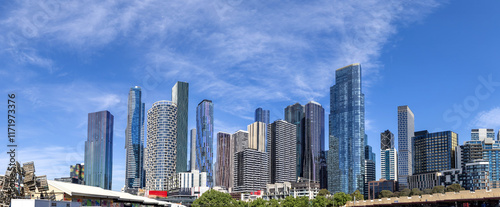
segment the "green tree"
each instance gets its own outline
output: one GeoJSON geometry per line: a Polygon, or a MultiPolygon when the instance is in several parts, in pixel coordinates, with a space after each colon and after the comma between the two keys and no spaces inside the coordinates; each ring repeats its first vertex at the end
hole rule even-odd
{"type": "Polygon", "coordinates": [[[289,196],[285,198],[282,202],[282,206],[285,207],[294,207],[296,202],[294,201],[296,200],[293,196],[289,196]]]}
{"type": "Polygon", "coordinates": [[[331,193],[326,189],[322,189],[319,191],[317,196],[325,196],[326,198],[327,195],[331,195],[331,193]]]}
{"type": "Polygon", "coordinates": [[[432,189],[424,189],[423,194],[432,194],[432,189]]]}
{"type": "Polygon", "coordinates": [[[411,191],[411,194],[409,195],[414,196],[418,196],[422,195],[422,191],[419,191],[421,190],[417,188],[413,188],[411,191]]]}
{"type": "Polygon", "coordinates": [[[298,207],[309,206],[309,197],[307,196],[301,196],[303,197],[299,197],[295,199],[296,203],[295,201],[295,206],[298,207]]]}
{"type": "Polygon", "coordinates": [[[258,198],[252,201],[252,202],[248,204],[248,206],[253,207],[263,207],[267,206],[267,201],[266,201],[261,198],[258,198]]]}
{"type": "Polygon", "coordinates": [[[275,199],[272,199],[268,202],[270,207],[279,207],[280,205],[280,201],[275,199]]]}
{"type": "Polygon", "coordinates": [[[354,200],[354,197],[356,201],[363,200],[364,200],[364,196],[361,194],[359,190],[357,190],[351,194],[352,199],[354,200]]]}
{"type": "Polygon", "coordinates": [[[196,207],[209,206],[228,206],[232,205],[234,200],[229,194],[220,192],[212,189],[202,194],[199,198],[194,201],[192,206],[196,207]]]}
{"type": "Polygon", "coordinates": [[[352,198],[351,196],[342,192],[337,192],[339,193],[335,193],[334,196],[333,200],[334,202],[334,206],[336,206],[336,207],[345,205],[347,202],[353,200],[350,198],[352,198]]]}
{"type": "Polygon", "coordinates": [[[233,207],[247,207],[248,205],[248,203],[244,201],[238,200],[234,200],[233,203],[233,207]]]}
{"type": "Polygon", "coordinates": [[[382,198],[389,198],[393,196],[393,193],[391,191],[387,190],[382,190],[379,194],[379,196],[377,197],[382,198]]]}
{"type": "Polygon", "coordinates": [[[453,184],[449,186],[447,186],[445,191],[448,192],[459,192],[460,190],[464,190],[466,189],[460,186],[462,185],[458,184],[454,183],[456,184],[453,184]]]}
{"type": "Polygon", "coordinates": [[[406,197],[410,196],[411,192],[411,190],[407,188],[404,189],[399,192],[399,197],[406,197]]]}
{"type": "Polygon", "coordinates": [[[400,193],[401,192],[398,191],[394,192],[392,197],[400,197],[400,193]]]}
{"type": "Polygon", "coordinates": [[[312,200],[312,206],[315,207],[323,207],[328,206],[329,202],[329,200],[323,196],[318,196],[320,195],[316,196],[316,198],[312,200]]]}
{"type": "Polygon", "coordinates": [[[432,190],[432,192],[433,194],[438,193],[444,193],[445,191],[445,187],[440,185],[436,186],[434,186],[432,190]]]}

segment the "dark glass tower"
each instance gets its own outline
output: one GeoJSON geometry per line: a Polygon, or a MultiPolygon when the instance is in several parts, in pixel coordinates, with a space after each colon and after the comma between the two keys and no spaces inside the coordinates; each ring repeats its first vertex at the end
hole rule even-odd
{"type": "Polygon", "coordinates": [[[296,147],[296,177],[303,177],[302,173],[303,171],[302,162],[303,147],[302,143],[304,138],[303,129],[304,125],[302,124],[304,117],[304,106],[298,103],[293,104],[295,105],[290,105],[286,107],[284,112],[285,116],[285,121],[286,121],[295,125],[296,127],[296,143],[295,141],[296,147]]]}
{"type": "Polygon", "coordinates": [[[207,172],[207,186],[212,188],[214,183],[213,176],[213,148],[213,123],[214,119],[213,114],[214,106],[211,100],[204,100],[197,105],[196,119],[197,128],[196,137],[196,169],[202,172],[207,172]]]}
{"type": "Polygon", "coordinates": [[[270,111],[268,110],[264,110],[261,108],[257,108],[255,111],[255,122],[263,122],[267,124],[265,125],[269,124],[270,120],[270,111]]]}
{"type": "Polygon", "coordinates": [[[320,175],[321,167],[321,152],[325,151],[324,128],[325,130],[324,121],[324,110],[322,106],[316,102],[312,101],[305,105],[304,130],[303,154],[303,170],[302,174],[304,178],[316,181],[321,183],[320,175]]]}
{"type": "Polygon", "coordinates": [[[330,145],[332,148],[329,152],[328,167],[333,170],[338,169],[339,173],[329,173],[328,182],[328,188],[330,192],[334,193],[338,192],[351,193],[357,190],[364,193],[365,159],[365,147],[364,94],[362,93],[361,70],[360,64],[353,64],[336,70],[335,85],[331,86],[330,97],[330,110],[329,123],[330,145]]]}
{"type": "Polygon", "coordinates": [[[177,140],[176,142],[177,152],[176,173],[188,171],[187,163],[188,159],[188,155],[187,151],[188,147],[188,113],[189,87],[189,83],[183,82],[177,82],[172,89],[172,102],[177,105],[177,140]]]}
{"type": "Polygon", "coordinates": [[[113,146],[113,132],[114,116],[108,111],[101,111],[88,114],[88,135],[87,140],[85,143],[85,175],[84,179],[86,185],[99,187],[110,190],[112,187],[113,146]]]}
{"type": "Polygon", "coordinates": [[[125,131],[126,166],[125,185],[127,192],[135,193],[136,190],[144,187],[144,176],[145,176],[143,167],[144,155],[144,129],[145,107],[141,100],[141,88],[137,86],[130,89],[128,99],[128,108],[127,127],[125,131]]]}

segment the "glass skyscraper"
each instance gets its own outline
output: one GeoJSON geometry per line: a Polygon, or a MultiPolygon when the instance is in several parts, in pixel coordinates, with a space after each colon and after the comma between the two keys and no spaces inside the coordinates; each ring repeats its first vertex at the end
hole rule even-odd
{"type": "Polygon", "coordinates": [[[302,177],[303,167],[302,168],[303,159],[302,161],[303,155],[302,157],[303,151],[303,146],[302,144],[304,135],[303,132],[304,106],[298,103],[293,104],[295,105],[290,105],[285,108],[284,113],[285,117],[285,121],[286,121],[295,125],[296,127],[296,177],[302,177]]]}
{"type": "Polygon", "coordinates": [[[398,177],[399,189],[403,189],[408,188],[408,182],[407,180],[408,176],[412,175],[413,170],[412,169],[412,138],[414,135],[414,115],[408,106],[399,106],[398,109],[398,171],[398,177]]]}
{"type": "Polygon", "coordinates": [[[397,182],[397,157],[396,150],[394,144],[394,134],[388,130],[387,130],[382,133],[381,134],[381,152],[380,156],[381,160],[381,177],[386,180],[396,180],[397,182]]]}
{"type": "Polygon", "coordinates": [[[304,128],[304,132],[303,153],[302,164],[303,168],[302,174],[304,178],[316,181],[321,183],[320,175],[321,167],[321,156],[325,149],[324,131],[325,127],[324,120],[324,109],[318,102],[311,101],[305,105],[304,128]]]}
{"type": "Polygon", "coordinates": [[[202,172],[207,172],[207,187],[214,187],[213,168],[213,132],[214,134],[213,123],[214,119],[213,114],[214,106],[211,100],[203,100],[198,104],[196,114],[196,130],[197,128],[196,137],[196,169],[202,172]]]}
{"type": "Polygon", "coordinates": [[[144,187],[144,171],[143,167],[144,155],[144,132],[145,106],[141,99],[141,88],[137,86],[130,89],[128,99],[128,109],[127,126],[125,132],[126,165],[125,184],[125,188],[128,193],[144,187]]]}
{"type": "MultiPolygon", "coordinates": [[[[264,110],[260,107],[255,110],[255,122],[261,122],[265,123],[266,130],[265,131],[266,136],[267,134],[267,127],[270,122],[270,111],[268,110],[264,110]]],[[[267,152],[267,141],[265,141],[265,149],[267,152]]],[[[267,139],[267,137],[264,138],[267,139]]]]}
{"type": "Polygon", "coordinates": [[[172,101],[177,107],[177,156],[176,173],[188,171],[187,163],[188,157],[187,149],[188,139],[188,113],[189,91],[189,83],[183,82],[177,82],[172,89],[172,101]]]}
{"type": "Polygon", "coordinates": [[[425,129],[424,131],[414,132],[415,136],[412,138],[413,154],[413,174],[419,174],[435,172],[452,169],[455,168],[455,151],[458,144],[458,135],[452,131],[448,131],[432,133],[428,133],[425,129]]]}
{"type": "Polygon", "coordinates": [[[330,114],[329,119],[330,149],[328,155],[328,166],[329,170],[328,185],[328,190],[333,193],[340,192],[351,193],[357,190],[364,193],[365,159],[365,147],[364,94],[362,93],[361,70],[360,64],[353,64],[336,70],[335,85],[332,86],[330,92],[330,114]],[[331,173],[337,170],[338,168],[338,173],[331,173]]]}
{"type": "Polygon", "coordinates": [[[84,179],[86,185],[99,187],[106,189],[111,190],[112,186],[112,177],[113,155],[113,134],[114,116],[108,111],[101,111],[88,114],[88,129],[87,140],[85,143],[85,175],[84,179]]]}
{"type": "Polygon", "coordinates": [[[171,189],[175,184],[168,182],[176,176],[175,166],[176,168],[176,149],[177,129],[176,125],[177,121],[177,107],[172,101],[158,101],[153,104],[151,109],[148,110],[147,119],[147,141],[145,165],[146,177],[146,190],[165,191],[171,189]]]}

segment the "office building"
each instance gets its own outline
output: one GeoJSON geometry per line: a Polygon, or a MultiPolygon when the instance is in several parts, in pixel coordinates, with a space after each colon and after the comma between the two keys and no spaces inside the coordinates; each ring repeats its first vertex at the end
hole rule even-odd
{"type": "MultiPolygon", "coordinates": [[[[367,197],[368,197],[368,183],[376,180],[376,170],[375,153],[372,152],[372,148],[370,145],[366,145],[365,148],[365,175],[364,190],[363,194],[367,197]]],[[[367,138],[366,134],[365,137],[365,143],[367,139],[367,138]]]]}
{"type": "Polygon", "coordinates": [[[197,128],[196,137],[197,135],[196,144],[196,169],[202,172],[207,172],[207,187],[213,187],[214,184],[213,171],[212,167],[213,163],[213,151],[212,147],[213,141],[213,127],[214,119],[213,114],[214,110],[214,106],[211,100],[203,100],[198,104],[196,114],[196,130],[197,128]]]}
{"type": "MultiPolygon", "coordinates": [[[[267,134],[267,127],[270,122],[270,112],[269,110],[265,110],[259,107],[255,111],[255,122],[261,122],[265,123],[266,130],[264,132],[266,136],[267,134]]],[[[267,140],[264,140],[265,144],[264,148],[267,150],[267,140]]],[[[267,139],[267,137],[264,138],[267,139]]]]}
{"type": "Polygon", "coordinates": [[[295,150],[296,132],[296,126],[288,122],[282,120],[278,120],[268,125],[268,132],[267,137],[268,143],[267,145],[269,149],[267,151],[269,154],[269,169],[270,183],[275,184],[273,183],[293,182],[297,181],[296,180],[295,170],[296,166],[295,159],[296,148],[295,150]]]}
{"type": "Polygon", "coordinates": [[[177,106],[172,101],[158,101],[153,104],[151,109],[148,110],[147,117],[147,146],[145,152],[145,156],[146,186],[145,185],[146,190],[161,191],[171,190],[170,189],[172,185],[171,181],[176,175],[176,157],[177,119],[177,106]]]}
{"type": "Polygon", "coordinates": [[[320,180],[321,162],[321,152],[326,150],[325,148],[324,131],[325,127],[324,120],[324,110],[322,106],[318,103],[311,100],[304,108],[305,113],[304,120],[304,137],[303,148],[304,150],[302,155],[303,157],[303,170],[302,174],[304,178],[312,180],[320,183],[321,185],[322,180],[320,180]]]}
{"type": "Polygon", "coordinates": [[[232,138],[231,134],[223,132],[219,132],[217,135],[217,162],[216,160],[217,166],[216,177],[215,182],[216,180],[216,186],[221,186],[229,189],[233,187],[229,184],[233,183],[232,182],[231,172],[234,166],[232,166],[234,158],[234,150],[232,138]]]}
{"type": "Polygon", "coordinates": [[[304,106],[299,104],[300,103],[295,103],[294,105],[290,105],[286,107],[284,112],[285,116],[285,121],[286,121],[295,125],[296,127],[296,177],[303,177],[302,173],[303,171],[302,162],[303,164],[303,144],[302,144],[304,137],[303,129],[304,125],[303,123],[304,121],[304,106]]]}
{"type": "Polygon", "coordinates": [[[458,135],[455,133],[450,131],[431,133],[424,131],[415,132],[415,137],[412,138],[413,154],[413,174],[418,174],[434,172],[452,169],[455,168],[455,150],[458,143],[458,135]]]}
{"type": "Polygon", "coordinates": [[[145,105],[141,100],[142,94],[141,88],[137,86],[130,89],[128,99],[128,107],[127,126],[125,132],[126,165],[125,180],[125,191],[131,193],[136,194],[137,190],[144,187],[145,174],[144,169],[144,135],[145,105]]]}
{"type": "Polygon", "coordinates": [[[183,82],[178,81],[172,88],[172,101],[177,107],[177,137],[176,142],[177,152],[176,173],[188,171],[187,163],[188,155],[187,151],[188,137],[188,124],[189,90],[189,83],[183,82]]]}
{"type": "Polygon", "coordinates": [[[328,190],[333,193],[340,192],[351,193],[357,190],[364,193],[364,184],[365,168],[364,164],[365,152],[365,119],[364,94],[362,93],[361,68],[360,64],[353,64],[336,70],[335,75],[335,83],[330,90],[329,141],[332,147],[329,151],[328,164],[329,177],[328,178],[328,190]],[[334,170],[339,169],[339,173],[330,173],[330,169],[334,170]]]}
{"type": "Polygon", "coordinates": [[[398,167],[398,177],[399,189],[404,189],[408,187],[407,177],[411,175],[413,171],[412,168],[413,164],[412,151],[412,147],[411,145],[414,134],[414,115],[408,106],[398,106],[398,157],[397,155],[398,161],[397,165],[398,167]]]}
{"type": "Polygon", "coordinates": [[[381,152],[380,156],[381,164],[381,175],[382,179],[389,180],[396,180],[396,182],[398,177],[397,174],[397,153],[394,144],[394,134],[388,130],[384,131],[386,132],[381,133],[381,152]]]}
{"type": "Polygon", "coordinates": [[[266,128],[266,124],[262,122],[255,122],[247,126],[249,134],[248,139],[248,148],[255,149],[259,151],[266,151],[265,148],[265,143],[266,137],[265,139],[266,133],[265,135],[266,128]]]}
{"type": "Polygon", "coordinates": [[[486,139],[486,138],[493,139],[495,138],[495,133],[493,129],[472,129],[471,132],[471,141],[482,141],[486,139]]]}
{"type": "Polygon", "coordinates": [[[379,195],[381,191],[386,190],[393,192],[394,192],[398,191],[398,186],[397,181],[393,180],[386,180],[382,178],[378,181],[370,181],[368,184],[368,200],[372,200],[380,197],[379,195]]]}
{"type": "Polygon", "coordinates": [[[114,116],[108,111],[101,111],[88,114],[88,127],[87,140],[85,143],[85,162],[86,174],[84,179],[86,185],[98,187],[109,190],[112,188],[112,177],[113,155],[113,136],[114,116]]]}

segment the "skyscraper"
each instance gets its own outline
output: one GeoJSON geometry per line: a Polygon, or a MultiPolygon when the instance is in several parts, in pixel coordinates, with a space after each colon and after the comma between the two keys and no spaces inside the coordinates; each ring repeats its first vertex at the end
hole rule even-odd
{"type": "Polygon", "coordinates": [[[296,126],[288,122],[282,120],[278,120],[268,125],[267,139],[268,143],[269,166],[270,183],[296,182],[295,168],[296,168],[295,158],[296,148],[295,150],[296,134],[296,126]]]}
{"type": "Polygon", "coordinates": [[[233,151],[233,161],[231,165],[232,165],[231,177],[233,177],[233,179],[231,185],[232,188],[236,187],[236,181],[238,180],[238,176],[236,166],[237,159],[236,158],[236,153],[241,152],[245,149],[247,149],[249,145],[248,144],[248,138],[249,134],[247,131],[239,130],[238,131],[233,134],[232,133],[233,146],[234,150],[233,151]]]}
{"type": "Polygon", "coordinates": [[[482,141],[486,139],[486,138],[493,139],[495,138],[495,133],[493,129],[472,129],[471,132],[471,141],[482,141]]]}
{"type": "MultiPolygon", "coordinates": [[[[363,193],[367,198],[368,196],[368,183],[376,180],[376,170],[375,153],[372,152],[372,148],[371,146],[366,144],[365,147],[365,176],[364,193],[363,193]]],[[[365,134],[365,143],[367,143],[367,137],[365,134]]]]}
{"type": "Polygon", "coordinates": [[[365,144],[364,99],[364,95],[362,92],[361,69],[360,64],[353,64],[336,70],[336,74],[335,85],[332,86],[330,92],[330,112],[329,121],[330,145],[334,150],[330,149],[328,156],[329,169],[340,169],[338,174],[329,172],[328,182],[328,189],[333,193],[340,192],[351,193],[357,190],[364,193],[365,159],[365,144]]]}
{"type": "Polygon", "coordinates": [[[130,89],[128,99],[128,109],[127,126],[125,132],[126,165],[125,186],[126,191],[134,194],[140,188],[144,187],[144,159],[144,128],[145,110],[145,106],[141,99],[142,92],[140,87],[136,86],[130,89]]]}
{"type": "Polygon", "coordinates": [[[305,105],[304,128],[303,157],[303,170],[302,174],[304,178],[316,181],[320,183],[323,181],[320,179],[321,163],[321,152],[325,151],[324,128],[325,130],[324,121],[324,109],[318,102],[311,101],[305,105]]]}
{"type": "Polygon", "coordinates": [[[99,187],[110,190],[112,187],[112,177],[113,155],[113,134],[114,116],[108,111],[101,111],[88,114],[88,129],[87,140],[85,143],[85,175],[84,179],[86,185],[99,187]]]}
{"type": "Polygon", "coordinates": [[[255,122],[247,126],[249,134],[248,141],[248,148],[257,149],[255,150],[262,151],[266,151],[265,147],[265,143],[266,137],[265,139],[266,133],[265,135],[266,128],[266,124],[262,122],[255,122]]]}
{"type": "Polygon", "coordinates": [[[175,168],[177,159],[176,156],[177,122],[177,107],[173,102],[167,101],[158,101],[153,104],[151,109],[148,110],[147,119],[147,143],[145,159],[146,183],[146,190],[150,190],[165,191],[170,189],[173,184],[168,182],[176,176],[175,168]]]}
{"type": "Polygon", "coordinates": [[[191,142],[191,148],[190,153],[191,151],[190,160],[190,171],[196,170],[196,129],[192,129],[190,130],[191,142]]]}
{"type": "Polygon", "coordinates": [[[196,136],[197,136],[196,143],[196,169],[202,172],[207,172],[207,187],[213,187],[214,183],[212,164],[213,166],[213,151],[212,147],[213,141],[213,124],[214,118],[213,116],[214,106],[211,100],[207,100],[205,99],[199,103],[197,107],[196,118],[196,126],[197,131],[196,136]]]}
{"type": "Polygon", "coordinates": [[[232,183],[231,173],[232,169],[232,163],[231,159],[234,159],[234,149],[232,141],[231,134],[223,132],[218,132],[217,135],[217,162],[216,160],[217,166],[216,177],[215,182],[216,180],[216,186],[224,186],[228,189],[233,187],[229,185],[232,183]]]}
{"type": "Polygon", "coordinates": [[[412,138],[413,166],[413,174],[419,174],[435,172],[452,169],[455,168],[455,150],[458,143],[458,135],[451,131],[429,133],[426,130],[413,133],[416,135],[412,138]]]}
{"type": "Polygon", "coordinates": [[[381,177],[386,180],[396,180],[397,182],[397,155],[396,150],[394,144],[394,134],[388,130],[384,131],[386,132],[381,133],[381,168],[381,177]]]}
{"type": "Polygon", "coordinates": [[[172,101],[177,107],[177,152],[176,173],[182,172],[186,172],[188,170],[187,165],[187,159],[188,153],[187,155],[188,131],[188,113],[189,91],[189,83],[179,81],[173,86],[172,91],[172,101]]]}
{"type": "MultiPolygon", "coordinates": [[[[265,132],[265,136],[267,136],[267,127],[270,122],[270,111],[268,110],[264,110],[260,107],[255,110],[255,122],[261,122],[265,123],[265,128],[266,126],[265,132]]],[[[267,137],[264,137],[265,141],[264,139],[265,146],[264,149],[267,150],[267,137]]]]}
{"type": "Polygon", "coordinates": [[[398,171],[398,175],[399,189],[403,189],[408,188],[407,176],[412,175],[412,145],[411,147],[412,140],[411,140],[414,135],[414,115],[408,106],[399,106],[398,109],[398,171]]]}
{"type": "Polygon", "coordinates": [[[303,160],[302,162],[303,147],[302,143],[304,138],[303,129],[304,110],[304,106],[298,103],[293,104],[295,105],[290,105],[286,107],[284,112],[285,116],[285,121],[286,121],[295,125],[296,127],[296,177],[302,177],[303,168],[302,166],[303,160]]]}

